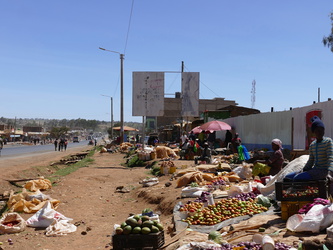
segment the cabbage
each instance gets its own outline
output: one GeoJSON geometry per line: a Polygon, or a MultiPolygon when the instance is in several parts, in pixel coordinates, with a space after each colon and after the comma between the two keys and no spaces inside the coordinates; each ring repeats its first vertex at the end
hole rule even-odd
{"type": "Polygon", "coordinates": [[[222,242],[222,235],[217,231],[211,231],[208,236],[208,239],[214,241],[216,243],[221,244],[222,242]]]}
{"type": "Polygon", "coordinates": [[[262,195],[258,195],[256,199],[257,199],[257,203],[262,205],[268,208],[271,206],[271,202],[270,202],[269,198],[266,197],[262,195]]]}

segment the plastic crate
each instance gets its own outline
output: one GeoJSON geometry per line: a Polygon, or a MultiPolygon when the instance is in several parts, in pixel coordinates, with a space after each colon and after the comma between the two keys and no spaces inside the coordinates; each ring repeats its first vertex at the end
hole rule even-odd
{"type": "Polygon", "coordinates": [[[281,216],[282,220],[286,220],[291,216],[298,213],[298,210],[302,208],[305,205],[309,203],[312,203],[312,201],[282,201],[281,204],[281,216]]]}
{"type": "Polygon", "coordinates": [[[281,201],[311,201],[315,198],[320,198],[327,199],[328,195],[328,181],[324,180],[316,180],[318,181],[296,182],[276,182],[275,184],[276,200],[281,201]]]}
{"type": "Polygon", "coordinates": [[[113,235],[112,239],[113,249],[116,250],[121,250],[119,249],[125,250],[154,249],[158,249],[164,245],[164,231],[161,231],[157,233],[151,233],[146,235],[142,234],[138,234],[118,235],[113,235]]]}

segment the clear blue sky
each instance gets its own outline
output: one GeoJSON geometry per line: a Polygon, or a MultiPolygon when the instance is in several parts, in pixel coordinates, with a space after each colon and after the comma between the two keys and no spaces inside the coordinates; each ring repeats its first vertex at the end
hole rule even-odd
{"type": "MultiPolygon", "coordinates": [[[[141,122],[142,117],[132,117],[132,71],[180,71],[182,60],[185,64],[185,71],[200,72],[200,98],[207,99],[218,97],[236,101],[240,106],[251,107],[251,96],[252,80],[256,80],[255,108],[263,112],[269,112],[272,106],[276,112],[309,105],[318,100],[319,87],[321,102],[333,97],[333,53],[321,43],[323,36],[329,35],[331,27],[329,14],[333,9],[333,0],[254,1],[242,0],[229,1],[223,0],[200,1],[196,0],[170,0],[166,1],[146,0],[98,0],[67,0],[47,1],[43,0],[25,1],[21,0],[11,1],[1,0],[0,5],[0,75],[1,97],[0,116],[9,118],[90,119],[110,121],[110,98],[101,95],[113,96],[114,120],[120,121],[120,62],[119,55],[97,49],[101,47],[125,54],[124,67],[124,120],[141,122]]],[[[174,93],[181,90],[180,74],[166,73],[165,93],[174,93]]]]}

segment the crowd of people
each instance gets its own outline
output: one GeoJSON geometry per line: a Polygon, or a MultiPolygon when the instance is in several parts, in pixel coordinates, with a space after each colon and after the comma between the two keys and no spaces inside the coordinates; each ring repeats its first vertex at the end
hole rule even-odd
{"type": "MultiPolygon", "coordinates": [[[[330,179],[333,191],[333,139],[324,136],[325,132],[325,125],[319,117],[315,116],[311,118],[311,130],[315,137],[315,138],[309,147],[309,159],[301,172],[294,172],[287,175],[284,179],[284,181],[302,181],[330,179]]],[[[207,163],[210,163],[212,154],[214,147],[215,133],[206,133],[203,131],[196,135],[192,132],[187,135],[184,131],[180,139],[180,146],[181,150],[180,155],[181,159],[193,159],[193,155],[196,165],[199,161],[207,163]]],[[[254,159],[253,164],[253,174],[257,176],[261,177],[263,183],[265,183],[266,178],[277,175],[282,169],[285,163],[282,141],[275,137],[271,142],[271,150],[265,159],[254,159]]],[[[242,143],[242,141],[238,133],[234,133],[234,135],[228,130],[225,135],[224,147],[230,148],[230,153],[237,153],[240,162],[249,160],[249,155],[246,148],[242,143]]]]}
{"type": "Polygon", "coordinates": [[[68,143],[68,140],[64,138],[62,138],[54,140],[55,151],[66,151],[68,143]]]}

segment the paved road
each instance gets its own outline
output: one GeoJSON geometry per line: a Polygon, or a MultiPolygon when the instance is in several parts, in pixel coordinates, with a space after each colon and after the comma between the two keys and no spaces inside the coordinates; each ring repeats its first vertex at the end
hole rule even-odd
{"type": "MultiPolygon", "coordinates": [[[[38,153],[43,153],[53,151],[55,151],[55,148],[53,144],[48,144],[44,145],[28,145],[30,146],[24,145],[6,145],[1,151],[1,157],[6,158],[4,157],[21,156],[25,154],[38,153]]],[[[88,141],[84,140],[77,143],[75,143],[69,142],[67,148],[73,148],[85,146],[88,144],[88,141]]]]}

